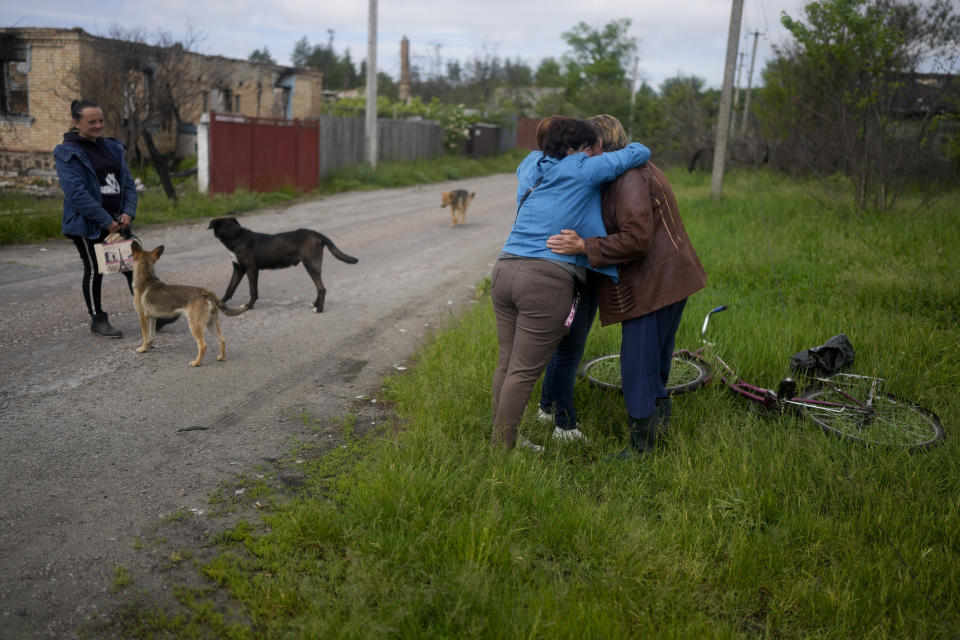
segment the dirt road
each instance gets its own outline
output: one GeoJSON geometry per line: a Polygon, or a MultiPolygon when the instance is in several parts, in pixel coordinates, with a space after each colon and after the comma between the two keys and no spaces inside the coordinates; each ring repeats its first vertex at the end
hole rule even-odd
{"type": "MultiPolygon", "coordinates": [[[[91,335],[80,291],[80,263],[73,245],[64,240],[0,249],[0,496],[0,638],[70,638],[78,624],[104,610],[117,566],[136,565],[135,539],[159,518],[183,509],[204,509],[217,482],[285,452],[296,439],[317,436],[292,415],[304,410],[317,419],[341,416],[361,395],[373,393],[382,377],[412,354],[425,335],[473,298],[475,284],[488,274],[513,220],[515,179],[511,174],[419,187],[344,194],[240,218],[244,225],[263,233],[309,226],[328,235],[341,250],[360,259],[357,265],[344,264],[325,252],[323,279],[327,287],[326,310],[317,315],[309,308],[316,292],[302,267],[261,273],[257,307],[238,317],[220,317],[227,344],[227,361],[217,363],[215,339],[201,368],[187,366],[196,349],[183,319],[159,332],[155,350],[138,355],[139,327],[123,277],[107,276],[104,283],[104,308],[125,337],[113,341],[91,335]],[[465,225],[450,229],[448,209],[440,209],[440,191],[461,187],[477,191],[465,225]]],[[[163,281],[206,286],[221,295],[229,279],[231,256],[202,223],[136,229],[146,247],[166,246],[156,269],[163,281]]],[[[230,305],[246,303],[248,291],[244,280],[230,305]]]]}

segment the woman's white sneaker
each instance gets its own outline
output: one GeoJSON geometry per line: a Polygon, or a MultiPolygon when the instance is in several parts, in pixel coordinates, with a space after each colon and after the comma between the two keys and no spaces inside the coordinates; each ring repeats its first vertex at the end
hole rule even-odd
{"type": "Polygon", "coordinates": [[[568,429],[563,429],[559,427],[555,427],[552,437],[557,440],[566,441],[581,440],[585,442],[590,441],[578,428],[568,429]]]}

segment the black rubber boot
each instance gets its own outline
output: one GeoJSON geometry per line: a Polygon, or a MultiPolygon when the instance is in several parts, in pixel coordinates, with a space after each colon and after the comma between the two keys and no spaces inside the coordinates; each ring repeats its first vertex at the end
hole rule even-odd
{"type": "Polygon", "coordinates": [[[177,321],[180,317],[180,315],[170,318],[156,318],[156,323],[155,328],[157,332],[163,327],[177,321]]]}
{"type": "Polygon", "coordinates": [[[656,445],[658,433],[662,425],[663,413],[660,405],[655,405],[654,411],[648,416],[642,419],[630,418],[630,427],[629,446],[613,456],[614,458],[625,460],[633,459],[654,451],[656,445]]]}
{"type": "Polygon", "coordinates": [[[123,333],[119,330],[114,328],[109,324],[107,313],[100,313],[93,315],[91,323],[91,332],[98,335],[109,338],[121,338],[123,333]]]}
{"type": "Polygon", "coordinates": [[[672,398],[668,396],[663,398],[657,398],[655,402],[660,409],[662,414],[662,424],[659,431],[661,435],[668,430],[670,421],[672,414],[672,398]]]}

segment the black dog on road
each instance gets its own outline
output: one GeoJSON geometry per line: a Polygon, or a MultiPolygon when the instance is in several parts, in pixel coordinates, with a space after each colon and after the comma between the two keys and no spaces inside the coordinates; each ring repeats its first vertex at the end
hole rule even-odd
{"type": "Polygon", "coordinates": [[[258,297],[258,270],[263,269],[276,269],[294,266],[302,261],[306,270],[314,282],[317,290],[317,296],[313,306],[315,312],[322,313],[326,291],[321,279],[322,253],[325,245],[337,259],[350,264],[358,263],[358,259],[341,252],[328,237],[313,230],[301,229],[275,234],[258,233],[243,227],[234,217],[212,219],[207,228],[213,230],[215,235],[236,257],[230,282],[221,301],[225,302],[230,299],[243,277],[247,275],[250,291],[250,299],[245,307],[252,308],[258,297]]]}

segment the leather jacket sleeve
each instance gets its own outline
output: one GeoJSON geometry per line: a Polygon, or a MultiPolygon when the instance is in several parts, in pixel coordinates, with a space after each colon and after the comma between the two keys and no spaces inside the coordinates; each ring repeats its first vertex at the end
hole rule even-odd
{"type": "Polygon", "coordinates": [[[591,266],[598,267],[621,264],[642,260],[649,252],[653,239],[654,225],[650,191],[648,182],[639,171],[630,170],[625,173],[608,187],[603,199],[603,219],[608,235],[604,237],[584,238],[586,253],[591,266]]]}

